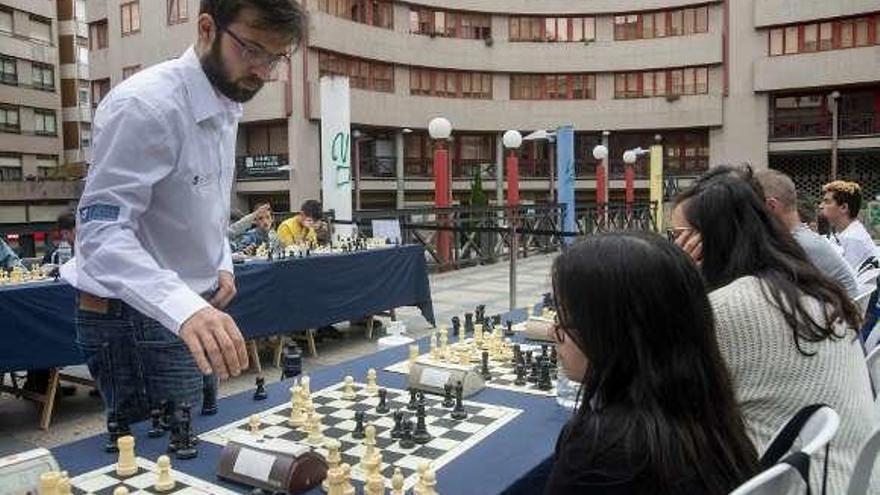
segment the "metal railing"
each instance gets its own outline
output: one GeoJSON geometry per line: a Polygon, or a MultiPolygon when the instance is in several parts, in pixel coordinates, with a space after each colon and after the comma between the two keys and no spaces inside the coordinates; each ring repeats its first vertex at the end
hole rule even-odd
{"type": "Polygon", "coordinates": [[[610,204],[606,206],[592,205],[579,208],[576,211],[578,230],[581,235],[592,235],[606,232],[629,231],[657,231],[656,217],[657,207],[656,203],[635,203],[630,205],[622,204],[610,204]]]}
{"type": "MultiPolygon", "coordinates": [[[[769,120],[770,139],[825,138],[830,138],[832,134],[832,115],[820,114],[819,115],[797,116],[772,116],[769,120]]],[[[839,117],[839,136],[859,136],[880,134],[880,119],[876,113],[852,113],[848,114],[842,113],[839,117]]]]}

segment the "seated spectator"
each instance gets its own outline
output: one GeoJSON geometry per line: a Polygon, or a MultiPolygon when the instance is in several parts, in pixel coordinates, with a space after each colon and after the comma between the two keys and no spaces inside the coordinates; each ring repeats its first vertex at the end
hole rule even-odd
{"type": "MultiPolygon", "coordinates": [[[[863,442],[873,430],[875,419],[872,392],[861,344],[856,335],[860,322],[858,310],[842,288],[813,266],[800,246],[770,214],[753,182],[750,172],[720,166],[705,174],[678,197],[671,215],[670,235],[697,263],[710,290],[710,298],[715,316],[717,340],[730,372],[749,435],[760,453],[764,451],[776,431],[805,406],[819,403],[829,405],[840,414],[841,425],[832,443],[828,469],[828,493],[845,493],[855,460],[863,442]]],[[[814,488],[820,487],[823,469],[810,469],[814,488]]],[[[821,466],[826,457],[820,454],[816,462],[821,466]]]]}
{"type": "Polygon", "coordinates": [[[18,256],[6,242],[0,236],[0,268],[7,270],[18,267],[21,268],[25,268],[18,256]]]}
{"type": "Polygon", "coordinates": [[[843,249],[843,256],[854,270],[861,272],[865,267],[877,265],[876,245],[862,223],[857,219],[862,203],[861,187],[855,182],[837,180],[823,186],[822,214],[828,221],[834,229],[836,240],[843,249]]]}
{"type": "Polygon", "coordinates": [[[699,273],[681,250],[654,234],[618,233],[592,236],[564,251],[554,262],[551,278],[559,318],[552,330],[562,368],[568,377],[581,383],[577,409],[560,434],[545,494],[726,494],[756,472],[757,454],[747,436],[729,377],[717,345],[710,304],[699,273]]]}
{"type": "Polygon", "coordinates": [[[852,298],[859,296],[861,291],[855,277],[855,273],[848,263],[831,245],[826,239],[812,231],[801,220],[798,208],[797,194],[794,182],[786,175],[773,169],[756,172],[755,177],[763,192],[764,202],[768,209],[782,224],[791,234],[806,254],[809,261],[828,277],[837,282],[847,293],[852,298]]]}
{"type": "Polygon", "coordinates": [[[248,230],[252,228],[254,224],[256,216],[262,212],[267,212],[271,214],[271,207],[269,203],[258,204],[254,211],[242,216],[240,212],[231,214],[231,223],[227,230],[227,235],[231,243],[236,240],[248,230]]]}
{"type": "Polygon", "coordinates": [[[278,238],[283,246],[305,243],[315,246],[328,243],[330,236],[329,226],[323,219],[323,212],[321,203],[315,200],[307,200],[302,204],[300,213],[282,222],[278,228],[278,238]]]}
{"type": "Polygon", "coordinates": [[[59,259],[58,254],[58,248],[64,242],[70,249],[70,253],[72,257],[75,244],[76,218],[73,211],[65,211],[58,216],[56,226],[59,232],[61,239],[58,245],[54,246],[45,253],[42,260],[42,264],[49,264],[60,265],[67,261],[66,259],[59,259]]]}
{"type": "Polygon", "coordinates": [[[278,237],[276,233],[273,229],[273,218],[271,208],[261,208],[257,210],[253,220],[254,227],[246,231],[237,238],[233,243],[233,251],[249,254],[253,254],[259,246],[265,243],[271,252],[276,252],[279,247],[278,237]]]}

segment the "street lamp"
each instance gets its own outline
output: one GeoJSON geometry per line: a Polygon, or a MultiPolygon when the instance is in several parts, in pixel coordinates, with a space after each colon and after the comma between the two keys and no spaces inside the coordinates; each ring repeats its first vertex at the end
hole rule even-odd
{"type": "Polygon", "coordinates": [[[838,121],[840,92],[835,90],[829,94],[828,104],[832,115],[832,132],[831,155],[831,180],[836,180],[838,168],[838,145],[839,123],[838,121]]]}
{"type": "MultiPolygon", "coordinates": [[[[444,208],[450,205],[451,192],[448,155],[448,151],[445,146],[445,142],[452,134],[452,125],[449,120],[443,117],[436,117],[429,122],[428,131],[431,138],[435,140],[434,161],[435,199],[435,207],[444,208]]],[[[451,251],[451,232],[447,230],[437,231],[437,250],[441,263],[445,265],[449,262],[451,251]]],[[[445,214],[441,214],[438,219],[445,221],[445,214]]]]}
{"type": "Polygon", "coordinates": [[[353,155],[355,178],[354,176],[355,194],[355,210],[361,210],[361,180],[360,145],[360,139],[362,135],[361,131],[356,129],[351,132],[351,135],[353,139],[354,157],[353,155]]]}
{"type": "Polygon", "coordinates": [[[508,130],[503,135],[502,140],[504,147],[509,150],[508,156],[506,160],[507,196],[507,202],[508,206],[516,206],[519,202],[519,187],[518,158],[517,151],[521,146],[523,139],[519,131],[515,130],[508,130]]]}
{"type": "Polygon", "coordinates": [[[598,161],[595,174],[596,186],[596,200],[599,214],[604,218],[604,213],[608,200],[607,177],[607,159],[609,155],[608,147],[601,143],[593,148],[592,153],[593,157],[598,161]]]}
{"type": "Polygon", "coordinates": [[[622,158],[625,164],[625,199],[627,214],[629,216],[632,210],[632,206],[634,202],[634,182],[635,174],[633,165],[637,162],[638,157],[649,153],[650,151],[637,146],[637,148],[625,151],[622,158]]]}

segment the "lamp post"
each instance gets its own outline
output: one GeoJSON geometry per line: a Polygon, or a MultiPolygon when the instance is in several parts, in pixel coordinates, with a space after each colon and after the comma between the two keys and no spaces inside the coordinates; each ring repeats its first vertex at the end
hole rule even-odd
{"type": "Polygon", "coordinates": [[[649,150],[645,150],[640,147],[634,149],[625,151],[623,155],[623,160],[625,164],[625,198],[627,219],[631,216],[632,210],[632,206],[634,202],[634,182],[635,176],[634,165],[639,157],[650,152],[649,150]]]}
{"type": "Polygon", "coordinates": [[[834,91],[829,94],[828,104],[832,114],[832,131],[831,154],[831,180],[836,180],[838,172],[838,154],[839,124],[838,120],[839,108],[839,99],[841,95],[839,91],[834,91]]]}
{"type": "Polygon", "coordinates": [[[517,130],[508,130],[503,135],[502,140],[504,147],[509,150],[506,160],[507,201],[508,206],[516,206],[519,202],[519,187],[518,158],[517,151],[520,147],[522,143],[522,135],[517,130]]]}
{"type": "Polygon", "coordinates": [[[354,130],[351,134],[353,139],[354,157],[354,171],[355,175],[354,179],[355,193],[355,210],[357,211],[361,209],[361,175],[360,152],[360,139],[362,135],[361,130],[354,130]]]}
{"type": "MultiPolygon", "coordinates": [[[[451,135],[452,125],[449,120],[443,117],[437,117],[429,121],[428,130],[430,137],[435,140],[434,161],[433,169],[435,185],[435,207],[442,208],[450,206],[451,198],[448,153],[445,144],[451,135]]],[[[437,231],[437,250],[440,261],[445,265],[450,261],[451,247],[451,232],[446,230],[437,231]]],[[[442,214],[437,218],[445,220],[446,215],[442,214]]]]}
{"type": "Polygon", "coordinates": [[[604,226],[607,212],[608,194],[608,182],[607,161],[609,153],[608,146],[601,144],[594,147],[592,151],[593,157],[598,161],[595,174],[596,186],[597,220],[601,220],[604,226]]]}

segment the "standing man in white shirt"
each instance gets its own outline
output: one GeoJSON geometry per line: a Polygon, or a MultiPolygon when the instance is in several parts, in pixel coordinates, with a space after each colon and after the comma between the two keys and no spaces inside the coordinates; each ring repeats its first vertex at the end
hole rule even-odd
{"type": "Polygon", "coordinates": [[[821,206],[821,213],[828,221],[835,231],[837,241],[843,249],[843,256],[850,265],[856,272],[860,272],[862,268],[876,262],[876,246],[873,240],[861,222],[857,219],[862,203],[862,196],[861,187],[855,182],[836,180],[823,186],[823,200],[821,206]]]}
{"type": "Polygon", "coordinates": [[[280,62],[287,61],[304,34],[304,13],[296,0],[202,0],[197,23],[197,42],[179,58],[150,67],[119,84],[100,104],[94,117],[93,158],[78,210],[78,231],[75,261],[65,265],[62,275],[78,289],[76,314],[77,340],[105,402],[108,417],[124,426],[144,418],[163,401],[196,404],[201,400],[204,374],[222,379],[237,375],[249,365],[243,338],[233,319],[223,311],[236,292],[227,233],[238,121],[241,115],[241,103],[253,98],[280,62]]]}

